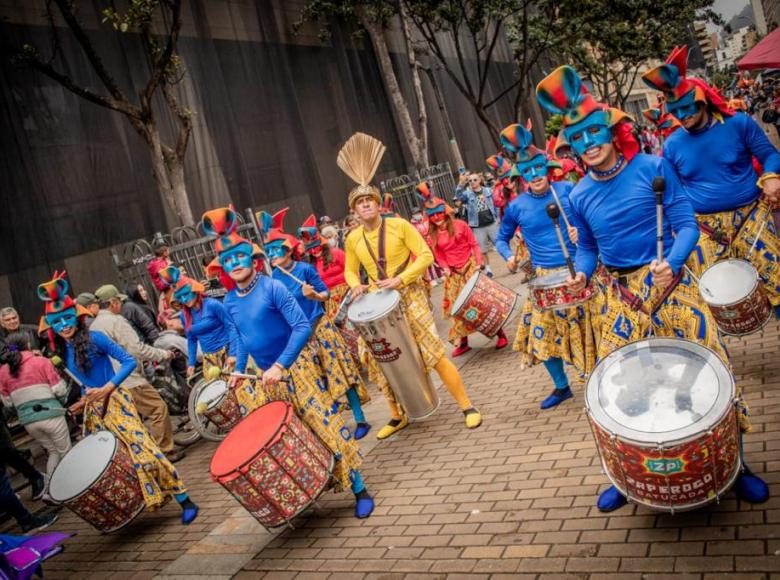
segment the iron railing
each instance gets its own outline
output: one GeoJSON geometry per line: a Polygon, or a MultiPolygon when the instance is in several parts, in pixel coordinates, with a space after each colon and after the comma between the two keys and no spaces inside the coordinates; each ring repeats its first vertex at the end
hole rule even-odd
{"type": "Polygon", "coordinates": [[[380,185],[382,192],[392,194],[396,210],[399,214],[407,219],[411,217],[411,207],[421,207],[420,201],[416,196],[415,188],[421,181],[428,181],[432,186],[432,194],[445,200],[451,204],[456,186],[456,182],[448,162],[440,164],[425,168],[410,174],[401,175],[382,181],[380,185]]]}

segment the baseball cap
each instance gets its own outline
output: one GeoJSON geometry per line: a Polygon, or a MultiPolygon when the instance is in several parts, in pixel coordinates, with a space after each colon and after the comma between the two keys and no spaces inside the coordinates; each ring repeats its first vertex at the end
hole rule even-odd
{"type": "Polygon", "coordinates": [[[76,299],[76,303],[81,306],[86,307],[99,302],[98,298],[94,294],[87,292],[85,292],[78,295],[76,299]]]}
{"type": "Polygon", "coordinates": [[[112,285],[104,285],[95,290],[95,297],[101,302],[107,302],[113,298],[117,298],[123,301],[127,299],[127,295],[120,293],[116,286],[112,285]]]}

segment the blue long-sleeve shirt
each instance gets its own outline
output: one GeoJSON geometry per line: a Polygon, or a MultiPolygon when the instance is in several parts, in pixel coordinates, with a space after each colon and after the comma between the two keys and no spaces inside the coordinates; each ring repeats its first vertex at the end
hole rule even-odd
{"type": "Polygon", "coordinates": [[[764,173],[780,173],[780,154],[754,120],[745,113],[737,113],[698,132],[689,132],[683,129],[675,131],[666,142],[663,149],[663,155],[674,167],[696,212],[705,214],[734,209],[748,204],[759,198],[760,188],[756,185],[757,177],[752,165],[752,156],[756,157],[763,165],[764,173]]]}
{"type": "Polygon", "coordinates": [[[599,254],[603,263],[613,268],[630,268],[649,264],[656,256],[656,205],[652,182],[659,175],[665,178],[666,186],[663,198],[663,240],[664,256],[676,274],[683,265],[698,240],[699,230],[692,207],[672,166],[661,157],[639,154],[617,176],[605,181],[596,181],[589,175],[576,184],[569,197],[572,225],[578,228],[578,243],[575,263],[576,271],[585,273],[589,277],[594,272],[599,254]]]}
{"type": "Polygon", "coordinates": [[[223,303],[237,330],[239,344],[236,349],[237,357],[237,371],[244,372],[247,362],[247,355],[251,355],[255,362],[264,370],[269,369],[276,362],[288,369],[296,359],[306,344],[311,334],[311,325],[293,296],[281,283],[266,276],[261,276],[254,289],[247,296],[239,296],[234,288],[225,297],[223,303]]]}
{"type": "MultiPolygon", "coordinates": [[[[529,251],[533,265],[545,268],[556,268],[566,264],[552,221],[545,211],[548,204],[556,202],[552,192],[548,190],[546,194],[538,196],[526,191],[510,203],[504,214],[495,247],[504,259],[508,260],[513,254],[509,244],[517,227],[521,228],[523,236],[529,251]]],[[[569,201],[569,195],[574,186],[572,182],[557,182],[550,185],[557,195],[566,217],[570,219],[571,211],[569,201]]],[[[575,247],[569,238],[562,217],[559,221],[564,239],[571,257],[575,256],[575,247]]]]}
{"type": "MultiPolygon", "coordinates": [[[[282,283],[295,298],[298,304],[304,312],[313,327],[324,313],[323,303],[308,298],[303,295],[301,284],[275,267],[272,274],[273,279],[277,280],[282,283]]],[[[314,266],[303,262],[292,262],[291,267],[285,268],[295,277],[309,284],[319,293],[323,292],[328,293],[328,289],[314,266]]]]}
{"type": "Polygon", "coordinates": [[[69,371],[87,388],[99,388],[110,382],[117,387],[133,372],[137,364],[134,358],[117,344],[100,331],[89,331],[90,341],[91,342],[88,353],[89,367],[85,372],[78,368],[75,358],[75,353],[72,343],[66,342],[65,353],[65,364],[69,371]],[[119,367],[115,372],[111,359],[117,360],[119,367]]]}
{"type": "Polygon", "coordinates": [[[229,356],[236,356],[237,332],[232,321],[226,312],[222,303],[212,298],[204,297],[200,309],[190,309],[191,324],[188,330],[185,315],[181,311],[180,318],[185,329],[188,345],[188,365],[194,367],[197,363],[197,348],[199,342],[203,352],[207,354],[216,352],[227,346],[229,356]]]}

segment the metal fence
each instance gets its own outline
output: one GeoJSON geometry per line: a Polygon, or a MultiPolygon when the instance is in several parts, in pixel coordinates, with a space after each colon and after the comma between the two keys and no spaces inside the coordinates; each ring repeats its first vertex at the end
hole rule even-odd
{"type": "MultiPolygon", "coordinates": [[[[171,263],[185,270],[188,276],[199,280],[205,278],[205,268],[216,256],[213,245],[215,236],[204,236],[199,224],[197,228],[190,226],[177,227],[169,233],[156,233],[151,240],[139,239],[111,249],[110,252],[116,272],[123,285],[138,284],[143,285],[150,297],[156,297],[150,304],[156,311],[158,291],[152,282],[146,267],[155,257],[153,246],[157,240],[162,240],[169,246],[169,258],[171,263]]],[[[239,213],[239,234],[262,246],[251,210],[246,210],[247,220],[239,213]]]]}
{"type": "Polygon", "coordinates": [[[411,209],[415,206],[421,207],[420,201],[416,196],[415,188],[421,181],[426,181],[432,184],[432,193],[436,196],[444,199],[451,204],[456,186],[456,182],[449,163],[447,162],[425,168],[411,174],[401,175],[382,181],[380,185],[383,193],[391,193],[395,204],[396,211],[402,216],[408,219],[411,217],[411,209]]]}

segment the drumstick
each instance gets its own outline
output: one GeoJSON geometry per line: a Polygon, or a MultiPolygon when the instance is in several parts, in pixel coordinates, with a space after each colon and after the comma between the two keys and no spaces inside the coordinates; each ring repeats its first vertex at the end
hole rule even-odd
{"type": "MultiPolygon", "coordinates": [[[[233,372],[229,373],[223,373],[223,376],[245,379],[254,380],[262,380],[262,375],[233,372]]],[[[289,383],[289,379],[281,378],[279,382],[289,383]]]]}
{"type": "Polygon", "coordinates": [[[573,280],[576,276],[575,269],[562,234],[559,222],[559,217],[561,212],[559,206],[554,203],[551,203],[546,206],[547,215],[552,219],[556,234],[570,274],[573,280]]]}
{"type": "Polygon", "coordinates": [[[686,264],[684,267],[689,274],[696,282],[700,289],[702,290],[710,296],[714,298],[714,293],[708,288],[702,284],[700,280],[686,264]]]}
{"type": "Polygon", "coordinates": [[[559,207],[561,216],[567,229],[571,228],[571,224],[569,222],[565,213],[558,197],[553,187],[550,185],[550,190],[553,196],[558,207],[559,207]]]}
{"type": "Polygon", "coordinates": [[[769,208],[765,213],[764,219],[762,221],[758,231],[755,236],[754,240],[747,255],[745,259],[749,261],[756,247],[759,238],[762,233],[765,226],[770,216],[769,214],[770,212],[769,208]]]}
{"type": "Polygon", "coordinates": [[[663,252],[663,196],[665,188],[665,179],[661,176],[657,176],[653,179],[652,188],[655,193],[656,203],[657,240],[657,261],[660,266],[664,259],[663,252]]]}
{"type": "Polygon", "coordinates": [[[277,270],[278,269],[291,278],[297,282],[302,285],[306,284],[306,282],[305,282],[294,275],[290,272],[280,266],[276,266],[277,270]]]}

